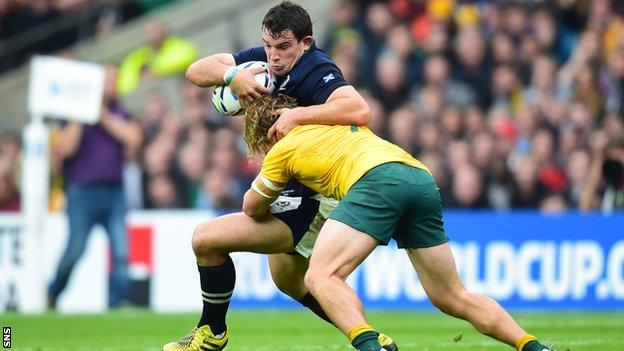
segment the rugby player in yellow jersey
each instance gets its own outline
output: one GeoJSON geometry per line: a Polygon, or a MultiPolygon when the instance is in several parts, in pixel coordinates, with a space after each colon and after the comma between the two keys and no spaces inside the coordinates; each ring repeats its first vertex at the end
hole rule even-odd
{"type": "Polygon", "coordinates": [[[362,304],[356,294],[345,282],[348,275],[380,244],[385,245],[393,238],[400,248],[405,248],[424,289],[433,304],[445,313],[468,321],[480,332],[514,347],[519,351],[544,351],[549,349],[523,330],[504,309],[493,300],[482,295],[468,292],[460,280],[443,226],[441,201],[436,183],[425,165],[397,146],[378,137],[365,127],[310,125],[297,126],[276,144],[268,138],[267,132],[277,118],[275,111],[294,106],[294,99],[284,96],[264,96],[253,101],[246,109],[245,139],[251,153],[265,154],[261,172],[245,195],[242,211],[252,217],[261,218],[267,214],[269,205],[292,178],[323,195],[341,200],[319,233],[305,278],[305,284],[337,327],[345,333],[353,346],[360,351],[381,351],[374,329],[365,321],[362,304]]]}

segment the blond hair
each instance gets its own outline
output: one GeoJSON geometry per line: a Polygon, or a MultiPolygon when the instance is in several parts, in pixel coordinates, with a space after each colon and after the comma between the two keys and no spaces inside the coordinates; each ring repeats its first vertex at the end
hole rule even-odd
{"type": "Polygon", "coordinates": [[[272,142],[267,135],[269,130],[280,116],[274,112],[283,108],[291,108],[296,106],[296,99],[282,94],[276,96],[272,95],[265,95],[254,100],[245,106],[245,124],[244,139],[247,145],[248,156],[251,157],[258,155],[262,155],[272,142]]]}

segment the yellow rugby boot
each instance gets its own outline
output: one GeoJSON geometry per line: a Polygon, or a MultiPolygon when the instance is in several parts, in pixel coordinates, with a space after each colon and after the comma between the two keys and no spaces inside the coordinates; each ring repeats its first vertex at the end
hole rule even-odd
{"type": "Polygon", "coordinates": [[[191,332],[181,339],[177,341],[171,342],[163,346],[162,351],[214,351],[223,350],[227,344],[229,338],[229,334],[227,330],[221,335],[215,336],[208,325],[205,325],[198,328],[194,328],[191,332]]]}
{"type": "Polygon", "coordinates": [[[394,341],[388,336],[384,334],[380,333],[378,333],[378,341],[379,343],[385,351],[399,351],[398,347],[394,341]]]}

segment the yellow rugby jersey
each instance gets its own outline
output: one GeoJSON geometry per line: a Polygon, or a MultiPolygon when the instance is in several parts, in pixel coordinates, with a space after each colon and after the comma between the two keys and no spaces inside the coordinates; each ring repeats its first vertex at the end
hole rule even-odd
{"type": "Polygon", "coordinates": [[[303,125],[295,128],[273,146],[264,159],[260,175],[252,185],[253,189],[265,197],[275,197],[285,186],[289,179],[294,178],[311,189],[325,196],[341,200],[353,184],[372,168],[388,162],[399,162],[429,171],[424,164],[399,147],[377,136],[365,127],[347,126],[303,125]]]}

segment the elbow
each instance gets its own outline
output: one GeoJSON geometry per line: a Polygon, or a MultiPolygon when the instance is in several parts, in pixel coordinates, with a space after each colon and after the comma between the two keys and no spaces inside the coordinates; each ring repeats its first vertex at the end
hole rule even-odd
{"type": "Polygon", "coordinates": [[[190,82],[197,85],[197,83],[195,79],[196,77],[196,72],[195,74],[196,68],[195,69],[196,64],[194,63],[187,68],[185,74],[185,78],[190,82]]]}
{"type": "Polygon", "coordinates": [[[123,140],[124,147],[129,150],[139,150],[143,142],[143,134],[138,125],[132,125],[128,127],[128,131],[123,140]]]}
{"type": "Polygon", "coordinates": [[[66,159],[70,158],[75,155],[78,149],[78,145],[62,145],[58,150],[58,156],[62,159],[66,159]]]}
{"type": "Polygon", "coordinates": [[[202,79],[202,66],[203,64],[201,60],[200,60],[193,63],[189,66],[188,67],[185,72],[185,78],[190,82],[196,85],[201,87],[205,86],[204,82],[202,79]]]}
{"type": "Polygon", "coordinates": [[[247,216],[254,218],[260,218],[266,213],[266,209],[263,209],[257,201],[254,201],[252,194],[250,192],[253,190],[248,190],[244,196],[242,210],[247,216]]]}
{"type": "Polygon", "coordinates": [[[248,216],[254,218],[255,213],[251,207],[243,205],[243,213],[244,213],[248,216]]]}
{"type": "Polygon", "coordinates": [[[244,203],[243,206],[243,213],[244,213],[248,216],[254,218],[259,218],[263,217],[266,211],[262,211],[261,209],[256,206],[252,206],[244,203]]]}

